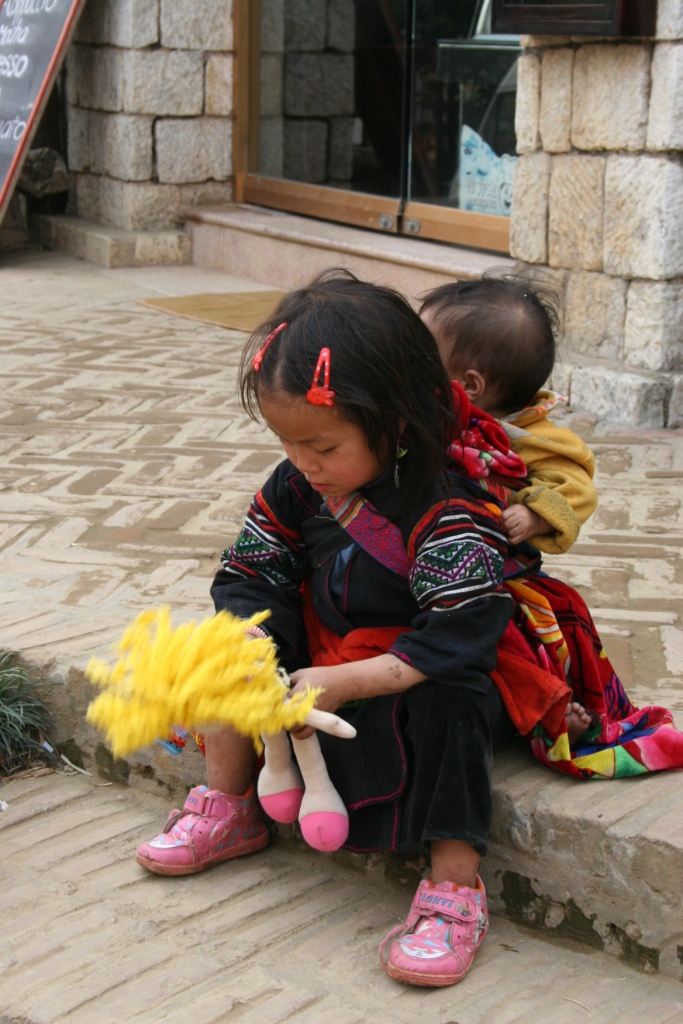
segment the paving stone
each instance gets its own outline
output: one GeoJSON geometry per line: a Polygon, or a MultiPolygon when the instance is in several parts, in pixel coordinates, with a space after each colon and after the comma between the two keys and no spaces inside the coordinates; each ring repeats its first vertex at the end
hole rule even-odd
{"type": "Polygon", "coordinates": [[[355,14],[353,0],[327,0],[327,47],[331,49],[349,53],[353,53],[356,41],[355,34],[355,14]]]}
{"type": "Polygon", "coordinates": [[[159,181],[166,184],[184,184],[212,179],[221,181],[229,178],[232,172],[232,124],[229,119],[215,117],[203,118],[166,118],[157,120],[155,127],[156,159],[159,181]]]}
{"type": "Polygon", "coordinates": [[[115,112],[121,110],[123,105],[123,54],[121,50],[111,47],[93,47],[75,44],[69,48],[67,55],[67,91],[69,105],[115,112]]]}
{"type": "Polygon", "coordinates": [[[593,271],[601,271],[603,264],[603,235],[605,158],[577,155],[571,156],[556,156],[552,163],[549,193],[548,249],[550,266],[555,267],[593,271]]]}
{"type": "Polygon", "coordinates": [[[574,147],[583,150],[617,150],[638,151],[644,148],[648,119],[648,107],[650,80],[650,51],[647,46],[636,44],[591,44],[580,47],[576,53],[573,74],[572,120],[571,142],[574,147]]]}
{"type": "Polygon", "coordinates": [[[626,360],[630,365],[656,370],[670,370],[683,368],[683,284],[671,282],[634,281],[629,285],[624,333],[624,352],[626,360]]]}
{"type": "Polygon", "coordinates": [[[228,116],[232,114],[233,108],[233,60],[232,55],[210,54],[206,62],[205,75],[205,113],[210,116],[228,116]]]}
{"type": "Polygon", "coordinates": [[[573,72],[574,51],[569,49],[556,49],[552,48],[544,51],[542,59],[541,100],[539,127],[543,150],[554,153],[567,152],[571,149],[572,79],[573,72]]]}
{"type": "Polygon", "coordinates": [[[194,0],[190,6],[183,0],[160,0],[160,40],[162,46],[178,50],[231,51],[233,44],[232,0],[194,0]]]}
{"type": "Polygon", "coordinates": [[[110,114],[91,111],[89,125],[90,153],[88,164],[89,170],[95,174],[107,174],[114,178],[130,181],[146,181],[152,178],[153,154],[152,117],[121,114],[110,114]]]}
{"type": "Polygon", "coordinates": [[[321,51],[325,50],[326,36],[326,0],[289,0],[285,5],[284,31],[285,47],[288,52],[321,51]]]}
{"type": "MultiPolygon", "coordinates": [[[[498,917],[473,972],[455,991],[424,993],[398,987],[377,969],[376,941],[406,910],[411,882],[396,889],[382,876],[348,873],[345,864],[277,844],[268,852],[190,879],[152,879],[129,860],[132,849],[162,825],[172,801],[158,796],[204,778],[200,755],[190,752],[175,761],[158,748],[131,759],[128,788],[91,789],[99,777],[3,783],[0,795],[11,807],[0,819],[7,856],[0,866],[0,885],[19,938],[3,945],[0,1005],[15,1018],[154,1024],[181,1019],[210,1020],[268,1012],[303,1024],[331,1020],[409,1023],[423,1013],[462,1024],[515,1020],[576,1020],[578,998],[603,1022],[681,1014],[679,977],[680,913],[675,896],[683,867],[679,775],[590,785],[555,776],[534,764],[527,748],[514,746],[495,762],[495,842],[485,870],[495,908],[539,928],[536,935],[498,917]],[[658,950],[660,976],[638,975],[599,949],[651,964],[649,950],[658,950]],[[272,929],[254,900],[262,891],[276,902],[272,929]],[[580,936],[583,947],[539,943],[543,934],[580,936]],[[186,986],[180,963],[195,964],[202,986],[186,986]],[[43,941],[44,959],[28,959],[43,941]]],[[[4,409],[0,421],[1,479],[11,483],[0,495],[0,633],[36,670],[50,672],[59,741],[72,738],[90,759],[98,740],[82,720],[91,692],[82,673],[92,653],[106,654],[136,612],[164,600],[175,608],[178,621],[210,615],[208,589],[221,550],[238,529],[250,498],[280,454],[263,428],[242,421],[230,390],[245,335],[155,312],[135,302],[150,295],[245,289],[245,283],[190,267],[107,270],[57,254],[32,251],[0,258],[7,297],[0,341],[4,409]]],[[[679,431],[598,424],[569,412],[563,421],[584,433],[597,454],[600,506],[570,553],[546,561],[547,570],[578,586],[594,612],[606,646],[638,703],[667,703],[681,723],[683,688],[680,667],[683,518],[683,438],[679,431]]],[[[610,413],[650,408],[635,391],[615,390],[610,413]]],[[[583,378],[596,370],[572,365],[572,393],[580,397],[583,378]]]]}
{"type": "Polygon", "coordinates": [[[75,855],[79,870],[68,879],[61,865],[3,860],[0,878],[11,885],[12,925],[4,934],[0,996],[6,1014],[51,1024],[67,1018],[75,1024],[89,1024],[95,1018],[106,1024],[180,1024],[190,1016],[198,1024],[233,1017],[248,1024],[285,1021],[308,1024],[410,1024],[421,1014],[472,1024],[576,1021],[577,999],[602,1024],[641,1020],[646,1006],[649,1021],[672,1021],[683,1009],[683,997],[678,981],[635,972],[604,954],[572,943],[543,943],[527,929],[495,916],[473,970],[457,988],[427,991],[402,987],[381,973],[377,958],[377,942],[406,912],[412,886],[363,875],[340,862],[293,847],[277,846],[189,878],[154,879],[135,863],[130,851],[148,833],[152,819],[162,816],[167,801],[153,793],[97,787],[95,780],[55,775],[1,784],[0,791],[9,806],[4,834],[29,845],[37,819],[21,819],[21,800],[43,804],[40,820],[46,835],[69,840],[68,807],[81,807],[80,840],[93,852],[75,855]],[[101,822],[121,818],[127,812],[133,825],[126,859],[120,841],[101,833],[101,822]],[[41,911],[49,897],[49,918],[41,911]]]}
{"type": "Polygon", "coordinates": [[[518,60],[518,82],[515,112],[515,130],[517,141],[517,152],[521,154],[536,151],[540,145],[539,123],[541,96],[541,60],[535,53],[525,53],[518,60]]]}
{"type": "Polygon", "coordinates": [[[123,83],[122,106],[127,113],[138,114],[164,115],[177,117],[201,114],[203,107],[204,83],[204,58],[201,52],[159,49],[144,51],[124,51],[123,56],[123,83]]]}
{"type": "Polygon", "coordinates": [[[681,7],[680,0],[658,0],[657,9],[656,36],[659,39],[683,39],[683,8],[681,7]]]}
{"type": "Polygon", "coordinates": [[[605,274],[586,271],[574,271],[568,276],[564,320],[564,343],[575,351],[615,360],[620,358],[624,342],[624,326],[626,314],[627,282],[617,277],[609,277],[605,274]]]}
{"type": "Polygon", "coordinates": [[[547,262],[548,242],[548,198],[551,167],[551,157],[542,151],[522,155],[515,166],[513,191],[514,197],[510,221],[510,253],[515,259],[532,264],[542,264],[547,262]]]}
{"type": "Polygon", "coordinates": [[[128,48],[143,48],[157,43],[159,38],[159,0],[90,0],[80,17],[75,36],[77,41],[100,45],[105,44],[128,48]]]}
{"type": "Polygon", "coordinates": [[[285,34],[285,0],[261,0],[260,6],[261,10],[260,39],[262,53],[282,53],[285,48],[284,38],[285,34]]]}
{"type": "Polygon", "coordinates": [[[660,43],[655,47],[652,64],[652,80],[647,137],[647,149],[652,150],[683,150],[683,43],[660,43]]]}
{"type": "Polygon", "coordinates": [[[351,55],[320,53],[294,53],[288,52],[285,56],[284,81],[284,113],[289,117],[322,117],[354,114],[354,61],[351,55]]]}
{"type": "Polygon", "coordinates": [[[605,181],[604,266],[608,274],[636,278],[667,279],[683,275],[683,168],[678,161],[665,157],[613,156],[608,157],[605,181]]]}

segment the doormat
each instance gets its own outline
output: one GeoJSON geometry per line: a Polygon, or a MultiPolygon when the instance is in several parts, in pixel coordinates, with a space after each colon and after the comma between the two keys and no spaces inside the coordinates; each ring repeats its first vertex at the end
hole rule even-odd
{"type": "Polygon", "coordinates": [[[272,314],[285,292],[273,290],[232,293],[209,293],[181,296],[138,300],[141,305],[202,322],[215,324],[227,328],[250,333],[272,314]]]}

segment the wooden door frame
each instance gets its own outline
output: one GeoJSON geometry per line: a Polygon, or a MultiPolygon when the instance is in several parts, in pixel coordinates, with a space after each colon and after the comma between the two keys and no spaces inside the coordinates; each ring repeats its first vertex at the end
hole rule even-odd
{"type": "Polygon", "coordinates": [[[472,212],[435,204],[422,203],[263,176],[258,174],[258,114],[260,43],[258,27],[260,23],[260,0],[233,0],[235,41],[233,85],[234,123],[233,144],[234,195],[236,203],[249,203],[387,233],[394,233],[509,254],[509,218],[472,212]]]}

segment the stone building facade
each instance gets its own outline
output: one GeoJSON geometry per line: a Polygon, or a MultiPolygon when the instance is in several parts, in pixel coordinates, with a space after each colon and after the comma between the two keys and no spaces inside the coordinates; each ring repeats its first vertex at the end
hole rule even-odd
{"type": "Polygon", "coordinates": [[[232,197],[233,59],[233,21],[231,0],[116,0],[89,0],[67,59],[68,127],[68,162],[75,181],[70,212],[84,219],[128,231],[147,231],[175,226],[184,207],[229,201],[232,197]]]}
{"type": "MultiPolygon", "coordinates": [[[[618,422],[652,427],[683,426],[683,0],[658,0],[656,36],[646,40],[524,37],[519,67],[516,124],[519,158],[515,172],[511,225],[511,255],[522,264],[546,270],[562,297],[565,310],[563,352],[553,383],[570,394],[573,405],[618,422]]],[[[69,214],[111,229],[139,233],[135,259],[164,262],[189,260],[189,241],[178,228],[182,209],[232,200],[234,115],[241,91],[250,87],[245,74],[233,90],[234,33],[232,0],[89,0],[68,55],[68,163],[74,181],[69,214]]],[[[259,169],[262,173],[303,181],[343,184],[348,177],[353,119],[353,0],[261,0],[259,169]]]]}
{"type": "Polygon", "coordinates": [[[683,1],[659,0],[656,37],[651,40],[594,40],[528,36],[520,62],[516,122],[519,157],[514,183],[510,255],[527,264],[547,267],[565,301],[564,346],[589,362],[565,366],[561,385],[571,391],[573,404],[630,424],[683,426],[683,301],[683,1]],[[622,369],[617,383],[614,375],[616,363],[622,369]]]}
{"type": "Polygon", "coordinates": [[[261,0],[260,36],[259,129],[258,170],[265,175],[312,183],[324,183],[334,187],[350,187],[354,102],[354,0],[270,0],[269,0],[261,0]]]}

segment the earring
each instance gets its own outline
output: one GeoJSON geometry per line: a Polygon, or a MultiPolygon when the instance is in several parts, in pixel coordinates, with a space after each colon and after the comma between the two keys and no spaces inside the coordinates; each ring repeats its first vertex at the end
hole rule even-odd
{"type": "Polygon", "coordinates": [[[400,485],[399,472],[399,459],[403,458],[407,453],[408,448],[401,448],[400,442],[397,442],[395,464],[393,478],[395,486],[398,489],[400,485]]]}

